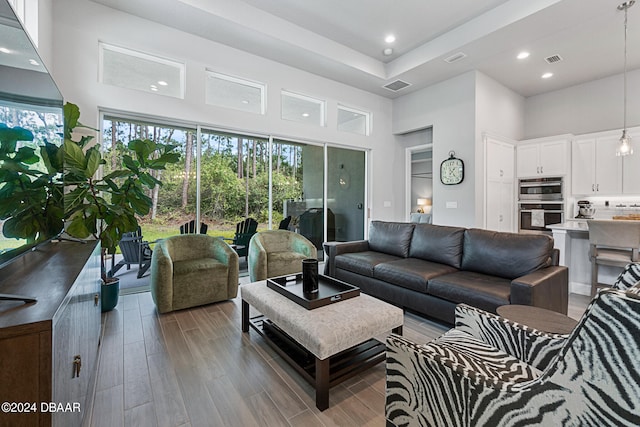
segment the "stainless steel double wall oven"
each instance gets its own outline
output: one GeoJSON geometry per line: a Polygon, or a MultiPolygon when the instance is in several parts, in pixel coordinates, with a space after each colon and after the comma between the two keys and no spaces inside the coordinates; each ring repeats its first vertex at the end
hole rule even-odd
{"type": "Polygon", "coordinates": [[[519,225],[519,231],[522,233],[552,233],[546,226],[552,224],[560,223],[564,221],[564,211],[565,207],[563,181],[563,177],[551,177],[547,178],[539,178],[523,179],[519,180],[518,193],[519,225]]]}

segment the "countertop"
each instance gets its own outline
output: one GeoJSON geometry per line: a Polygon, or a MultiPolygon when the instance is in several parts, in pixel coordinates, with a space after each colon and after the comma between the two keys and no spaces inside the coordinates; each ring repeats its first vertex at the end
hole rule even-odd
{"type": "Polygon", "coordinates": [[[554,231],[556,230],[573,231],[588,233],[588,229],[587,220],[569,220],[562,223],[547,225],[547,229],[548,228],[554,231]]]}

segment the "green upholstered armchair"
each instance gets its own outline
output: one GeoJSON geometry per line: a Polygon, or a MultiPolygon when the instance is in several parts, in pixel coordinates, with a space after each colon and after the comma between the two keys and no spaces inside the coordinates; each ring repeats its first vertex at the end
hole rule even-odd
{"type": "Polygon", "coordinates": [[[260,232],[254,235],[249,243],[248,262],[249,275],[252,282],[289,274],[302,272],[302,260],[308,258],[317,258],[317,250],[311,241],[299,234],[285,230],[274,230],[260,232]]]}
{"type": "Polygon", "coordinates": [[[154,248],[151,264],[151,293],[158,310],[161,313],[207,304],[232,298],[237,296],[239,270],[238,256],[229,245],[219,238],[198,234],[186,234],[173,236],[159,241],[154,248]]]}

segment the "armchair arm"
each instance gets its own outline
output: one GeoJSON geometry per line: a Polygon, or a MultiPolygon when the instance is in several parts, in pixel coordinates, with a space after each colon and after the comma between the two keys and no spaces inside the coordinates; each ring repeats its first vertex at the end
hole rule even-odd
{"type": "Polygon", "coordinates": [[[361,241],[341,242],[326,242],[323,244],[326,255],[324,274],[335,278],[335,256],[346,253],[369,251],[369,244],[368,240],[359,240],[361,241]]]}
{"type": "Polygon", "coordinates": [[[543,370],[549,365],[566,341],[568,335],[551,334],[536,330],[474,307],[464,304],[456,306],[455,314],[456,318],[455,328],[507,353],[538,369],[543,370]]]}
{"type": "Polygon", "coordinates": [[[168,312],[173,310],[172,304],[173,298],[173,262],[170,255],[165,241],[159,241],[153,252],[151,262],[151,266],[150,285],[152,297],[160,313],[168,312]]]}
{"type": "Polygon", "coordinates": [[[228,275],[227,279],[229,297],[234,297],[237,295],[237,291],[239,280],[239,256],[223,239],[217,238],[213,238],[211,241],[211,249],[212,255],[215,259],[228,266],[228,275]]]}
{"type": "Polygon", "coordinates": [[[386,398],[385,411],[387,420],[393,425],[428,425],[432,426],[477,425],[491,425],[484,417],[492,414],[493,410],[486,410],[489,404],[498,402],[517,391],[530,382],[498,378],[498,369],[473,369],[477,366],[477,359],[446,345],[440,346],[436,341],[422,346],[404,338],[393,334],[387,337],[386,382],[386,398]]]}
{"type": "Polygon", "coordinates": [[[512,280],[510,292],[510,300],[511,304],[518,304],[535,306],[566,314],[568,310],[568,268],[563,266],[550,266],[512,280]]]}
{"type": "Polygon", "coordinates": [[[248,256],[248,269],[251,282],[267,279],[267,253],[258,234],[249,241],[248,256]]]}

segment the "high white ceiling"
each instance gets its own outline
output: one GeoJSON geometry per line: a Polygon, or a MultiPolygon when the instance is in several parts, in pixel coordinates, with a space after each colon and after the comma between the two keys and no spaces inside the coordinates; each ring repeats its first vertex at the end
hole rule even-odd
{"type": "MultiPolygon", "coordinates": [[[[99,3],[160,23],[381,95],[394,98],[474,69],[482,72],[524,96],[530,96],[621,73],[623,68],[623,14],[616,7],[622,0],[322,0],[92,0],[99,3]],[[412,84],[395,93],[381,87],[398,79],[412,84]],[[443,60],[461,51],[467,56],[449,64],[443,60]],[[530,51],[530,58],[518,61],[515,56],[523,50],[530,51]],[[383,40],[390,32],[396,36],[396,41],[388,46],[383,40]],[[563,59],[549,65],[544,59],[557,54],[563,59]],[[541,79],[540,75],[547,71],[555,73],[551,79],[541,79]],[[385,57],[381,51],[390,46],[395,52],[385,57]]],[[[640,3],[629,9],[628,54],[628,70],[640,68],[640,3]]]]}

